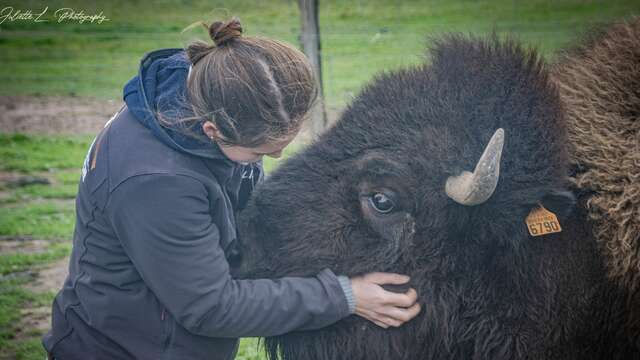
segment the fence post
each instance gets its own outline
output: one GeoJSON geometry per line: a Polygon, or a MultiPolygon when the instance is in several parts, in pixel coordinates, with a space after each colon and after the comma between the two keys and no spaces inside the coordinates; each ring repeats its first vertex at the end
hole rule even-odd
{"type": "Polygon", "coordinates": [[[313,137],[316,138],[327,128],[327,122],[324,101],[324,96],[322,80],[321,59],[321,50],[318,15],[318,0],[298,0],[298,4],[302,23],[301,34],[301,41],[304,52],[310,60],[318,86],[319,94],[319,100],[316,106],[312,109],[311,118],[312,124],[311,128],[313,137]]]}

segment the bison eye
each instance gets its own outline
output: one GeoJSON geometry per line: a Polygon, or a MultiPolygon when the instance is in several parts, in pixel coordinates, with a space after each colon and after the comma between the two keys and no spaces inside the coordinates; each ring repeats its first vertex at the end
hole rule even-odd
{"type": "Polygon", "coordinates": [[[395,208],[395,204],[389,197],[382,193],[376,193],[369,197],[369,201],[373,208],[380,213],[385,214],[390,212],[395,208]]]}

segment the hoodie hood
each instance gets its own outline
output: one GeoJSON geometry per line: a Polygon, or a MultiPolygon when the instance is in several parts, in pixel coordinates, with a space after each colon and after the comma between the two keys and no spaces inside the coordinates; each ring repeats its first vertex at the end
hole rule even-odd
{"type": "Polygon", "coordinates": [[[184,126],[178,125],[169,126],[161,124],[158,115],[167,120],[177,119],[194,116],[186,100],[186,83],[191,64],[188,59],[183,49],[176,48],[174,49],[163,49],[151,52],[144,56],[140,64],[139,73],[126,84],[123,91],[123,98],[129,110],[133,113],[135,118],[153,133],[160,141],[176,150],[204,158],[220,160],[231,162],[222,152],[216,143],[208,140],[200,125],[188,130],[195,133],[196,137],[184,134],[184,126]]]}

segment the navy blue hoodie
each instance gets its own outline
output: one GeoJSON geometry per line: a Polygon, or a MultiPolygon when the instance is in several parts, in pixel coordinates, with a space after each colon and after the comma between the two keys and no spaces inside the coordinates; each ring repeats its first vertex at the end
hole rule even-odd
{"type": "Polygon", "coordinates": [[[51,331],[43,337],[43,344],[49,353],[60,359],[232,359],[237,349],[238,336],[272,336],[291,331],[324,327],[348,315],[353,306],[344,294],[350,291],[343,277],[337,278],[328,268],[312,278],[286,278],[275,280],[235,280],[231,278],[227,258],[236,243],[235,216],[246,200],[261,173],[259,166],[238,164],[226,158],[215,143],[183,135],[180,130],[160,125],[157,114],[167,118],[190,115],[183,99],[189,64],[182,49],[166,49],[150,53],[142,60],[139,72],[124,88],[124,108],[110,120],[94,141],[86,158],[76,200],[76,222],[68,277],[53,303],[51,331]]]}

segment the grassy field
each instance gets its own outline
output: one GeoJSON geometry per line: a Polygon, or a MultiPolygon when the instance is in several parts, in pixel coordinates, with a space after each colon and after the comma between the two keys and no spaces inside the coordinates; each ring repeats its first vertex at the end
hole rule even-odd
{"type": "MultiPolygon", "coordinates": [[[[42,23],[21,21],[0,23],[0,95],[71,95],[110,99],[120,98],[122,84],[136,72],[139,59],[146,52],[163,47],[180,47],[205,34],[199,27],[182,32],[195,21],[239,15],[248,34],[269,36],[296,43],[299,26],[297,7],[295,1],[239,1],[165,0],[150,4],[140,1],[55,1],[41,2],[31,1],[1,2],[0,10],[7,6],[39,12],[48,6],[50,15],[57,8],[70,7],[90,13],[102,12],[111,20],[102,24],[42,23]]],[[[564,0],[560,1],[425,1],[334,1],[322,1],[320,8],[326,96],[330,107],[340,109],[375,72],[422,62],[426,35],[448,31],[513,33],[551,58],[554,51],[576,39],[580,32],[593,25],[640,13],[640,1],[605,1],[564,0]]],[[[92,136],[64,136],[47,137],[17,134],[0,134],[0,192],[0,359],[43,359],[39,338],[44,330],[24,321],[41,315],[44,320],[56,289],[37,289],[32,286],[41,271],[64,260],[69,253],[74,221],[74,201],[82,160],[92,136]],[[12,188],[7,178],[26,175],[46,177],[51,183],[12,188]]],[[[239,360],[264,359],[254,338],[242,342],[239,360]]],[[[267,170],[277,166],[277,162],[268,160],[267,170]]]]}
{"type": "MultiPolygon", "coordinates": [[[[47,2],[49,22],[7,21],[0,25],[0,94],[44,94],[92,96],[102,98],[120,98],[122,85],[137,71],[138,61],[144,53],[161,47],[181,47],[206,34],[200,26],[188,27],[196,21],[225,18],[235,14],[241,18],[246,34],[274,37],[297,44],[299,21],[297,6],[294,0],[265,1],[175,0],[156,1],[153,5],[140,1],[95,1],[56,0],[47,2]],[[58,23],[53,16],[54,10],[63,7],[82,9],[88,14],[103,12],[110,20],[99,24],[58,23]]],[[[425,35],[450,31],[516,33],[524,41],[539,48],[548,56],[555,49],[570,42],[587,27],[640,12],[640,2],[633,0],[586,1],[582,0],[545,0],[445,1],[334,0],[320,2],[320,18],[323,55],[323,75],[328,106],[339,109],[354,95],[363,83],[378,71],[416,63],[422,60],[425,47],[425,35]]],[[[43,12],[45,1],[4,1],[4,6],[43,12]]]]}

